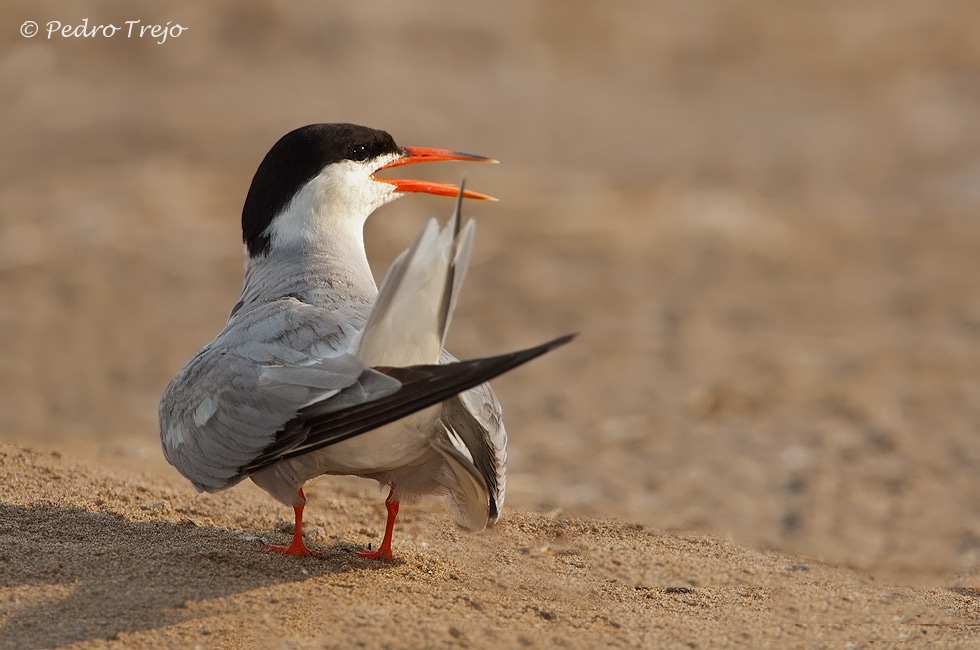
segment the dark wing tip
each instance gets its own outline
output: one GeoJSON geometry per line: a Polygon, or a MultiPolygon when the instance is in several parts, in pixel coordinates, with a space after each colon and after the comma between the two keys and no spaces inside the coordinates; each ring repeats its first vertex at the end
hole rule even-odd
{"type": "Polygon", "coordinates": [[[549,342],[543,344],[538,347],[544,348],[542,353],[546,352],[566,344],[575,339],[580,334],[577,332],[572,333],[561,336],[549,342]]]}
{"type": "Polygon", "coordinates": [[[525,355],[527,360],[537,357],[569,343],[577,337],[579,333],[575,332],[558,337],[552,340],[530,348],[525,349],[521,353],[525,355]]]}

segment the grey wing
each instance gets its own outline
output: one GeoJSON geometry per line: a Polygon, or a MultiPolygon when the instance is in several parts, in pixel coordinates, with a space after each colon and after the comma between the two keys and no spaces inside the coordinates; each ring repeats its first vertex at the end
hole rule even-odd
{"type": "Polygon", "coordinates": [[[235,314],[223,332],[188,363],[166,389],[159,411],[164,456],[201,491],[217,491],[234,485],[247,476],[282,459],[308,453],[388,423],[429,406],[449,401],[446,418],[460,429],[459,441],[490,489],[488,517],[494,519],[502,501],[505,433],[499,423],[499,406],[484,382],[572,340],[569,335],[527,349],[481,359],[428,366],[367,368],[361,360],[344,351],[352,333],[344,325],[321,310],[289,297],[235,314]],[[461,397],[462,408],[453,408],[453,395],[473,389],[474,395],[461,397]],[[488,420],[478,413],[496,413],[488,420]]]}
{"type": "MultiPolygon", "coordinates": [[[[501,407],[489,383],[484,383],[442,402],[442,420],[463,444],[477,471],[485,482],[489,493],[489,516],[491,521],[496,521],[504,502],[506,482],[507,436],[502,419],[501,407]]],[[[444,350],[439,361],[444,364],[454,362],[456,358],[444,350]]]]}
{"type": "Polygon", "coordinates": [[[213,492],[232,486],[246,476],[242,469],[252,465],[272,448],[284,449],[303,441],[284,439],[285,425],[304,407],[334,399],[340,404],[348,400],[371,401],[398,391],[401,382],[366,367],[360,360],[344,351],[352,332],[334,317],[292,298],[285,298],[233,315],[223,332],[184,366],[165,391],[159,409],[162,444],[166,458],[200,490],[213,492]]]}

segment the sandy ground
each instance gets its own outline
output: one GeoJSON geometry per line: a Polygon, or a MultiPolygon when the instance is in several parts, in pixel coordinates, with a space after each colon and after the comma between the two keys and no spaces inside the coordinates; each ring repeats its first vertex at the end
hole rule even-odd
{"type": "Polygon", "coordinates": [[[396,541],[398,560],[391,566],[358,558],[351,551],[370,540],[380,521],[356,491],[314,484],[307,536],[319,558],[287,558],[260,548],[260,539],[281,542],[289,535],[257,489],[239,490],[211,498],[198,496],[180,482],[116,472],[6,445],[0,448],[4,484],[15,488],[0,507],[3,572],[0,594],[3,647],[143,648],[554,647],[796,647],[802,642],[815,647],[977,647],[980,590],[895,587],[858,573],[777,553],[750,550],[716,538],[692,534],[664,535],[636,525],[512,510],[501,525],[480,535],[461,533],[434,502],[405,511],[396,541]]]}
{"type": "MultiPolygon", "coordinates": [[[[456,4],[220,2],[204,7],[180,0],[169,3],[5,3],[0,14],[0,439],[3,449],[0,646],[253,647],[560,645],[843,647],[976,644],[980,527],[980,134],[980,12],[973,0],[815,3],[501,2],[476,10],[456,4]],[[449,341],[458,356],[491,354],[579,330],[575,344],[496,381],[511,436],[508,515],[493,532],[472,537],[456,532],[436,500],[403,509],[395,567],[378,568],[350,557],[350,547],[376,541],[383,497],[362,481],[319,480],[310,487],[311,542],[326,552],[321,559],[292,563],[264,552],[252,537],[281,537],[288,512],[249,486],[218,497],[195,496],[160,456],[156,403],[174,371],[219,330],[241,286],[240,208],[254,168],[274,140],[290,128],[317,121],[352,121],[390,130],[401,144],[467,150],[499,158],[500,166],[432,165],[423,177],[467,182],[503,201],[466,207],[479,224],[473,259],[449,341]],[[25,20],[75,22],[177,21],[190,29],[175,41],[21,38],[16,31],[25,20]]],[[[368,253],[379,277],[427,217],[449,214],[446,200],[415,196],[382,208],[367,226],[368,253]]]]}

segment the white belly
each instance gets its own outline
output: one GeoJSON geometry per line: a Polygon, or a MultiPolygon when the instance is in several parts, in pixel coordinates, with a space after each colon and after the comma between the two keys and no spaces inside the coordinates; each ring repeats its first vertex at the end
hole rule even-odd
{"type": "Polygon", "coordinates": [[[436,431],[436,422],[441,406],[436,405],[423,410],[392,423],[298,458],[304,466],[302,473],[312,478],[321,474],[346,474],[361,475],[385,472],[418,463],[433,451],[430,442],[436,431]]]}
{"type": "Polygon", "coordinates": [[[433,488],[431,481],[442,462],[441,456],[430,443],[437,432],[437,420],[442,405],[437,405],[423,410],[392,423],[314,452],[279,462],[252,475],[253,482],[284,504],[297,506],[303,503],[297,496],[297,492],[307,481],[324,474],[361,476],[386,481],[398,476],[408,492],[420,494],[430,492],[433,488]]]}

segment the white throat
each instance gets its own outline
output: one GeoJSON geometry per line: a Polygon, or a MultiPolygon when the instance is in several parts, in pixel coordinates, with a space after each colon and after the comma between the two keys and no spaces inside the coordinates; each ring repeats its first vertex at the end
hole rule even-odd
{"type": "Polygon", "coordinates": [[[387,155],[365,162],[344,161],[328,165],[298,191],[284,209],[270,224],[265,234],[270,236],[270,251],[301,248],[306,251],[322,250],[324,246],[335,248],[337,244],[360,243],[358,250],[363,251],[362,235],[364,223],[377,208],[397,198],[393,185],[372,180],[371,172],[399,157],[396,153],[387,155]]]}
{"type": "Polygon", "coordinates": [[[377,290],[365,251],[363,232],[365,221],[377,208],[399,197],[392,184],[371,180],[371,173],[391,160],[398,158],[398,154],[390,154],[373,160],[361,162],[345,161],[329,165],[300,189],[264,232],[271,239],[267,253],[247,259],[245,296],[259,292],[267,298],[273,298],[305,285],[335,285],[348,288],[353,296],[373,298],[377,290]]]}

